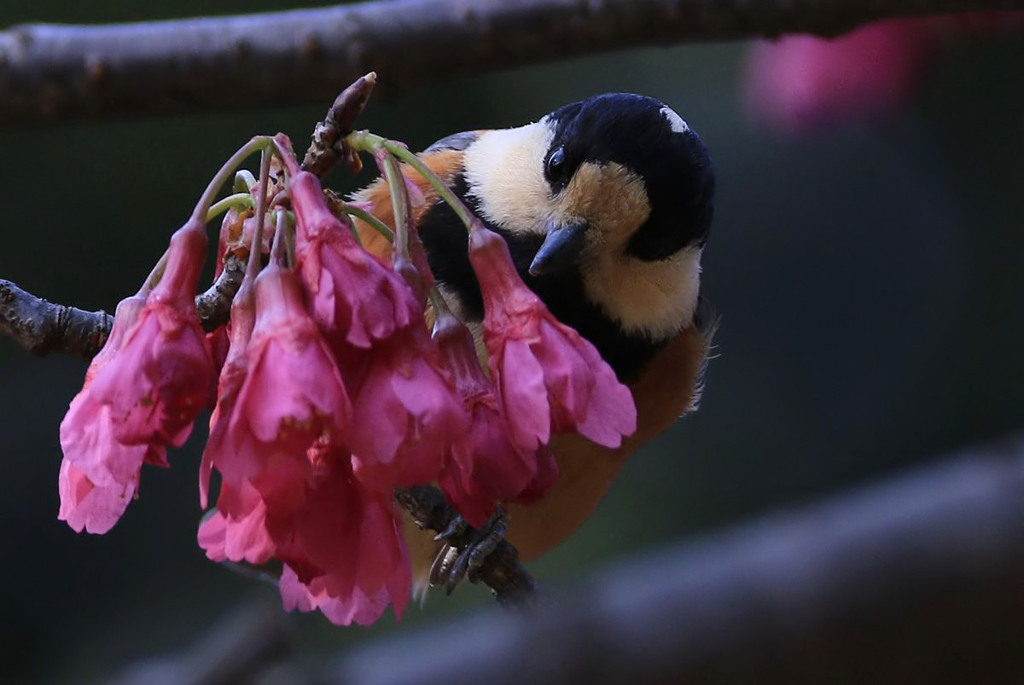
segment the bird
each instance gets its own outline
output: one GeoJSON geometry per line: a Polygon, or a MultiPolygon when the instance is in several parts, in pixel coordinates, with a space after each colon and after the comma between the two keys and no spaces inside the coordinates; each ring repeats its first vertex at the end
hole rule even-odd
{"type": "MultiPolygon", "coordinates": [[[[709,154],[699,136],[675,110],[655,98],[629,93],[605,93],[563,106],[528,124],[511,128],[466,131],[442,138],[419,153],[420,159],[458,195],[486,226],[504,238],[524,283],[539,296],[555,317],[590,341],[634,396],[639,428],[616,449],[601,447],[576,434],[554,435],[550,446],[560,473],[556,484],[536,504],[508,506],[505,535],[525,563],[556,547],[584,523],[610,488],[626,460],[644,444],[698,406],[715,326],[700,291],[701,258],[713,219],[715,178],[709,154]]],[[[413,220],[445,303],[472,329],[482,361],[487,356],[479,337],[484,304],[467,253],[467,229],[426,180],[410,166],[402,164],[402,173],[420,196],[413,209],[413,220]]],[[[416,588],[423,588],[440,546],[431,536],[406,525],[406,535],[416,588]]],[[[394,225],[388,186],[381,178],[353,195],[352,201],[368,203],[384,223],[394,225]]],[[[365,247],[380,257],[390,253],[390,243],[364,222],[355,222],[365,247]]]]}

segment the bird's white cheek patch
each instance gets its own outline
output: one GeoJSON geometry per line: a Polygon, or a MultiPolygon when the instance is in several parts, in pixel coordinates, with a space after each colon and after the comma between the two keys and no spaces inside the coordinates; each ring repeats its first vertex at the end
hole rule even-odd
{"type": "Polygon", "coordinates": [[[629,333],[642,333],[657,341],[669,338],[687,326],[693,318],[699,292],[701,248],[685,248],[668,259],[648,262],[629,257],[609,255],[598,268],[590,270],[585,280],[585,288],[590,299],[599,305],[629,333]]]}
{"type": "Polygon", "coordinates": [[[543,160],[551,141],[552,131],[542,123],[534,123],[519,128],[489,131],[465,152],[466,177],[470,195],[478,200],[480,211],[486,221],[516,233],[532,232],[543,233],[546,229],[549,202],[549,186],[543,176],[543,160]]]}
{"type": "Polygon", "coordinates": [[[691,130],[685,120],[682,119],[678,113],[668,107],[662,107],[660,113],[666,118],[670,125],[672,131],[678,133],[685,133],[691,130]]]}

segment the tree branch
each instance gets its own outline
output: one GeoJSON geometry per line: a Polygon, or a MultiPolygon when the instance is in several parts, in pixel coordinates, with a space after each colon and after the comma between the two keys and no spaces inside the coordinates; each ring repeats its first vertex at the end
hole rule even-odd
{"type": "Polygon", "coordinates": [[[834,35],[870,21],[890,17],[967,11],[1024,9],[1024,0],[743,0],[478,0],[379,0],[343,6],[254,15],[95,26],[21,25],[0,33],[0,124],[131,114],[195,111],[217,108],[322,101],[359,76],[374,69],[385,76],[385,89],[408,88],[456,73],[467,74],[611,50],[692,41],[728,40],[799,32],[834,35]]]}
{"type": "Polygon", "coordinates": [[[488,683],[689,683],[829,684],[1021,682],[1024,678],[1021,618],[1024,613],[1024,435],[872,487],[756,521],[730,532],[628,563],[575,586],[572,594],[551,592],[545,605],[528,614],[484,611],[462,622],[349,651],[312,682],[374,685],[488,683]]]}
{"type": "MultiPolygon", "coordinates": [[[[473,573],[473,582],[480,581],[489,587],[501,606],[521,608],[532,606],[536,601],[536,584],[532,577],[518,561],[518,552],[509,542],[502,540],[494,550],[484,560],[482,566],[473,573]]],[[[447,530],[457,514],[437,488],[429,486],[395,490],[396,502],[406,510],[419,528],[440,533],[447,530]]],[[[447,539],[448,544],[460,552],[473,543],[476,530],[466,525],[462,530],[447,539]]]]}
{"type": "MultiPolygon", "coordinates": [[[[79,356],[90,359],[98,353],[105,343],[112,327],[113,317],[104,311],[89,312],[75,307],[53,304],[26,291],[9,281],[0,279],[0,336],[13,339],[26,349],[40,356],[53,352],[79,356]]],[[[211,331],[227,322],[231,301],[241,283],[245,267],[244,263],[235,255],[227,255],[220,277],[210,288],[196,297],[197,310],[204,330],[211,331]]]]}

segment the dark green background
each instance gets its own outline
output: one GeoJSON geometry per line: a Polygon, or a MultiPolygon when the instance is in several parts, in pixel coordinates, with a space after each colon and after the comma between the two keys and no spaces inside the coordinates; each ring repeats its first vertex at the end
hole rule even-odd
{"type": "MultiPolygon", "coordinates": [[[[912,466],[964,445],[1006,434],[1024,425],[1024,267],[1024,46],[1018,38],[960,46],[938,65],[915,105],[884,125],[854,124],[799,140],[775,140],[750,127],[738,100],[743,44],[725,44],[631,51],[479,77],[439,81],[388,101],[373,102],[362,124],[419,148],[454,130],[523,124],[566,102],[604,91],[627,90],[659,97],[677,109],[706,140],[719,174],[717,217],[705,262],[705,291],[722,319],[702,410],[674,427],[633,460],[599,513],[566,545],[531,567],[544,584],[557,587],[597,564],[673,539],[682,539],[912,466]]],[[[172,459],[173,469],[144,473],[140,498],[110,535],[77,535],[57,519],[58,422],[82,380],[85,363],[67,358],[36,359],[8,341],[0,341],[0,522],[0,680],[98,681],[145,657],[185,648],[227,609],[243,601],[277,602],[275,590],[207,562],[193,540],[198,518],[196,468],[203,429],[172,459]]],[[[0,275],[54,301],[110,310],[139,284],[220,163],[252,134],[286,131],[302,146],[327,103],[309,106],[0,130],[2,198],[0,275]]],[[[5,1],[0,9],[0,27],[26,21],[121,21],[202,14],[210,3],[5,1]]],[[[301,631],[303,648],[318,653],[395,629],[389,617],[372,629],[332,627],[319,616],[291,617],[301,631]]],[[[424,612],[412,606],[398,630],[491,600],[478,588],[466,587],[451,600],[432,595],[424,612]]],[[[219,2],[222,12],[277,9],[278,2],[219,2]]],[[[353,187],[339,172],[331,180],[342,189],[353,187]]]]}

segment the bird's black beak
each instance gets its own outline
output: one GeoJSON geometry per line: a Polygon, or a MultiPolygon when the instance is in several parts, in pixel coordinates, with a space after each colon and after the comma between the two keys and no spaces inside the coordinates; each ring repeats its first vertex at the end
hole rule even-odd
{"type": "Polygon", "coordinates": [[[582,221],[561,226],[549,228],[546,238],[534,258],[529,269],[529,273],[534,276],[559,272],[572,265],[583,246],[587,224],[582,221]]]}

